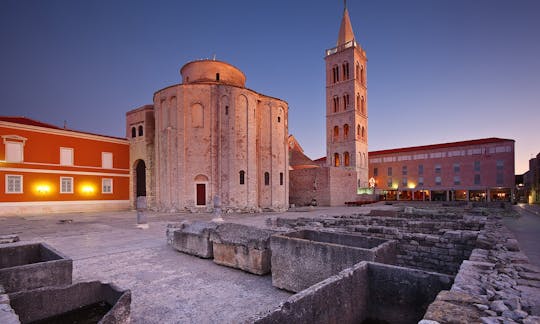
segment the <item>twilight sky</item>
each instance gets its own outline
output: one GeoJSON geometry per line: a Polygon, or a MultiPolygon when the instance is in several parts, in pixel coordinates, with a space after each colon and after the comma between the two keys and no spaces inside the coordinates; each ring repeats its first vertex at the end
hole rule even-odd
{"type": "MultiPolygon", "coordinates": [[[[125,136],[125,112],[151,102],[154,91],[180,82],[179,68],[190,60],[215,57],[238,67],[247,75],[247,87],[261,93],[286,100],[289,104],[289,132],[299,140],[308,156],[317,158],[325,155],[325,88],[324,50],[335,46],[343,8],[342,1],[277,0],[267,1],[243,0],[222,1],[64,0],[0,0],[0,115],[24,116],[61,126],[66,119],[69,128],[115,136],[125,136]]],[[[516,139],[516,174],[528,170],[528,159],[540,152],[540,0],[349,0],[347,4],[356,37],[368,54],[369,150],[377,150],[490,137],[516,139]]]]}

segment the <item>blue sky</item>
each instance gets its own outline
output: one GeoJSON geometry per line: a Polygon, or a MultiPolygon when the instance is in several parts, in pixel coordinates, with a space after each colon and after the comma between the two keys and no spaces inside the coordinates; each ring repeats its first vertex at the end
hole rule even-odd
{"type": "MultiPolygon", "coordinates": [[[[117,136],[125,136],[125,112],[150,102],[155,91],[180,82],[179,67],[192,60],[215,57],[239,67],[247,75],[247,88],[286,100],[289,104],[289,132],[296,136],[309,156],[315,158],[325,155],[325,117],[324,50],[335,45],[343,8],[342,1],[223,1],[25,0],[1,0],[0,5],[0,115],[22,115],[61,126],[66,119],[69,128],[117,136]]],[[[357,41],[361,43],[368,55],[369,150],[376,150],[489,137],[511,138],[516,140],[516,173],[527,171],[529,158],[540,151],[540,1],[532,0],[378,0],[369,1],[349,0],[347,4],[357,41]]]]}

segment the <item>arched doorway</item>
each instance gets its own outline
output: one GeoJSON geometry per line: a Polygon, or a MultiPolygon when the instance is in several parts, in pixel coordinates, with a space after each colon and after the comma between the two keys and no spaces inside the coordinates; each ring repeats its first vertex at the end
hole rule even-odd
{"type": "Polygon", "coordinates": [[[138,160],[136,164],[135,171],[135,187],[136,197],[145,196],[146,196],[146,169],[145,162],[142,160],[138,160]]]}

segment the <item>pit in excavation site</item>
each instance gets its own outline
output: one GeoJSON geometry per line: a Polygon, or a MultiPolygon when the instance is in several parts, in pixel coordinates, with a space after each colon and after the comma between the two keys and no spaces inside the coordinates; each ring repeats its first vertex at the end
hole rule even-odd
{"type": "Polygon", "coordinates": [[[271,236],[271,247],[272,255],[271,260],[272,284],[276,287],[290,291],[298,292],[311,286],[361,261],[372,261],[390,264],[395,264],[396,258],[396,242],[394,241],[340,232],[332,232],[308,230],[302,230],[294,232],[271,236]]]}
{"type": "Polygon", "coordinates": [[[112,284],[105,284],[98,281],[77,283],[72,285],[59,287],[46,287],[9,294],[10,304],[22,323],[38,323],[42,324],[73,323],[83,324],[104,323],[127,324],[130,320],[130,312],[131,294],[129,290],[122,290],[112,284]]]}
{"type": "Polygon", "coordinates": [[[3,285],[7,293],[48,286],[66,285],[72,283],[72,260],[68,258],[45,243],[40,243],[24,244],[16,243],[0,247],[0,285],[3,285]]]}

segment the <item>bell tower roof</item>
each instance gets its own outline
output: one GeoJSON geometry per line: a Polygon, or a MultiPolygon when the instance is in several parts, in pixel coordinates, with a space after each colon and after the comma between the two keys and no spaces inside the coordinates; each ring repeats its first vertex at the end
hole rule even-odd
{"type": "Polygon", "coordinates": [[[338,38],[336,46],[340,47],[339,46],[344,44],[355,39],[354,33],[352,27],[348,11],[346,7],[347,6],[345,6],[338,35],[338,38]]]}

